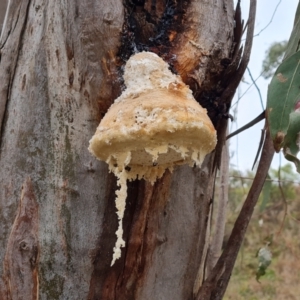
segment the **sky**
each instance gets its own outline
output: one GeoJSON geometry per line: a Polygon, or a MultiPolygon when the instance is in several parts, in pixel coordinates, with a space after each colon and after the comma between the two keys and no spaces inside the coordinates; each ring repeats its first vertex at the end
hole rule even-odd
{"type": "MultiPolygon", "coordinates": [[[[267,80],[260,76],[262,69],[262,63],[265,57],[265,53],[272,43],[288,40],[292,30],[296,9],[298,4],[298,0],[257,0],[257,12],[255,26],[255,34],[260,34],[254,37],[253,46],[250,61],[248,66],[254,79],[258,78],[256,82],[260,90],[263,100],[264,107],[266,106],[267,88],[271,79],[267,80]],[[261,32],[260,31],[266,26],[271,22],[269,26],[261,32]],[[278,7],[275,13],[277,4],[278,7]]],[[[260,123],[241,133],[237,136],[230,139],[231,165],[242,171],[250,170],[252,167],[260,139],[262,129],[265,121],[261,121],[260,123]]],[[[237,109],[236,120],[228,126],[232,132],[251,121],[263,111],[257,89],[253,85],[239,101],[237,106],[232,106],[231,114],[235,114],[233,109],[237,109]]],[[[238,94],[241,95],[247,90],[252,82],[246,70],[244,77],[245,82],[240,84],[238,94]]],[[[250,0],[242,0],[241,3],[243,18],[246,23],[250,0]]],[[[279,154],[275,154],[272,164],[272,168],[278,168],[280,159],[279,154]]],[[[281,165],[288,163],[281,153],[281,165]]],[[[237,102],[237,94],[232,103],[237,102]]]]}

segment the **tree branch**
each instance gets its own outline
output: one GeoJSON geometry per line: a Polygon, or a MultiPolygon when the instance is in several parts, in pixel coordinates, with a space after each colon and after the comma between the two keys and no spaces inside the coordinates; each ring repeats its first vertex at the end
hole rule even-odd
{"type": "Polygon", "coordinates": [[[253,77],[251,72],[249,68],[247,66],[247,70],[251,80],[253,83],[255,87],[256,88],[259,95],[260,100],[262,108],[263,111],[265,109],[263,103],[262,96],[259,88],[254,78],[253,77]]]}
{"type": "Polygon", "coordinates": [[[252,47],[254,31],[255,22],[256,10],[256,0],[252,0],[250,6],[249,16],[247,24],[248,24],[247,33],[244,50],[242,58],[238,69],[234,75],[228,86],[223,93],[222,96],[225,102],[230,103],[240,82],[249,62],[252,47]]]}
{"type": "Polygon", "coordinates": [[[273,20],[277,10],[281,2],[281,0],[279,0],[275,8],[275,10],[274,10],[271,18],[267,25],[261,29],[258,33],[254,35],[254,37],[258,36],[271,24],[273,20]]]}

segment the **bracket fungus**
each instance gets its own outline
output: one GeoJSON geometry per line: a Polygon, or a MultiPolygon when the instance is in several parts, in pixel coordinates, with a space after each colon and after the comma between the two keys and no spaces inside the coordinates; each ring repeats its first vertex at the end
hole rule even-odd
{"type": "Polygon", "coordinates": [[[124,75],[126,88],[120,96],[113,103],[101,121],[94,136],[90,140],[89,151],[100,160],[105,161],[109,165],[109,169],[117,176],[120,189],[116,191],[116,204],[119,226],[116,233],[117,237],[111,265],[121,256],[121,247],[126,246],[123,237],[122,220],[124,215],[127,193],[126,180],[145,179],[153,183],[164,174],[166,169],[173,170],[174,166],[186,164],[200,166],[206,154],[212,151],[216,144],[216,132],[207,114],[206,110],[199,105],[193,97],[192,92],[183,82],[180,76],[173,74],[169,69],[169,65],[153,52],[142,52],[134,55],[126,63],[124,75]]]}

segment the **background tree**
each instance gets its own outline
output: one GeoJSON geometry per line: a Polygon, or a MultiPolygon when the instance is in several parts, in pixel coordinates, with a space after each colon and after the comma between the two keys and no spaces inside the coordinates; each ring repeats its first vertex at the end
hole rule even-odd
{"type": "Polygon", "coordinates": [[[262,67],[262,76],[266,79],[272,77],[275,71],[281,62],[284,56],[287,46],[287,41],[284,41],[280,42],[276,42],[272,44],[266,52],[266,54],[262,67]]]}
{"type": "Polygon", "coordinates": [[[228,114],[231,100],[249,61],[255,17],[256,1],[251,1],[244,51],[240,46],[243,29],[239,5],[234,13],[233,0],[219,1],[94,1],[86,0],[82,1],[10,0],[0,42],[1,55],[0,70],[0,126],[1,130],[0,167],[0,217],[1,221],[0,238],[0,294],[3,299],[221,299],[225,291],[236,257],[269,166],[273,151],[268,137],[264,148],[256,179],[235,226],[227,247],[215,266],[206,269],[207,256],[211,235],[210,221],[212,210],[214,181],[225,138],[228,114]],[[95,160],[87,151],[88,142],[105,112],[124,87],[121,78],[123,65],[134,52],[144,50],[153,51],[166,60],[191,88],[197,101],[206,108],[217,130],[219,143],[215,152],[207,156],[201,168],[179,167],[172,174],[167,173],[153,186],[143,181],[130,183],[124,222],[126,248],[114,266],[110,267],[117,225],[114,203],[116,180],[105,164],[95,160]]]}

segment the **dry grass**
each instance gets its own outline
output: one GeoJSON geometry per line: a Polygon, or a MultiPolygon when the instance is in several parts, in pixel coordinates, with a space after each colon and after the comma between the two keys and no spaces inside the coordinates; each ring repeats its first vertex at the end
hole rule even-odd
{"type": "MultiPolygon", "coordinates": [[[[297,195],[294,200],[288,200],[288,212],[281,232],[279,232],[281,227],[284,216],[284,211],[282,201],[275,201],[266,208],[263,213],[259,213],[258,207],[254,214],[251,222],[242,248],[240,252],[226,293],[224,297],[225,300],[270,300],[300,300],[300,237],[300,207],[299,198],[297,195]],[[258,261],[256,254],[258,250],[266,245],[266,242],[272,240],[270,247],[273,255],[272,263],[267,270],[265,275],[260,278],[260,283],[256,279],[256,273],[258,265],[258,261]],[[263,226],[258,225],[260,218],[264,220],[263,226]]],[[[234,216],[232,215],[228,223],[230,227],[233,225],[234,216]]]]}

